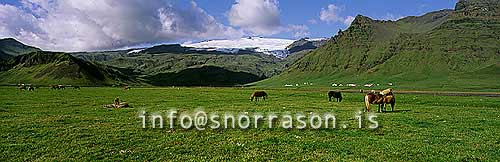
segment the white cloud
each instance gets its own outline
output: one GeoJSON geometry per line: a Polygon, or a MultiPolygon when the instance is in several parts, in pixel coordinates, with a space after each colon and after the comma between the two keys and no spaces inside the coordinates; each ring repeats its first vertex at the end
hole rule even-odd
{"type": "Polygon", "coordinates": [[[167,0],[150,0],[146,1],[126,0],[87,0],[83,1],[63,0],[21,0],[22,8],[9,5],[0,5],[0,37],[13,37],[25,43],[37,46],[47,50],[77,51],[84,50],[92,50],[113,49],[128,46],[159,42],[195,39],[230,38],[243,37],[243,32],[217,22],[214,17],[207,13],[193,2],[185,7],[181,7],[167,0]]]}
{"type": "Polygon", "coordinates": [[[327,9],[323,8],[321,10],[320,16],[320,20],[327,22],[343,21],[342,20],[342,18],[338,16],[338,14],[337,12],[341,9],[333,4],[329,4],[331,5],[328,5],[327,9]]]}
{"type": "Polygon", "coordinates": [[[278,0],[236,0],[229,11],[227,13],[228,19],[231,25],[239,27],[243,30],[248,34],[261,35],[267,36],[276,34],[284,32],[290,32],[295,37],[301,37],[309,35],[307,31],[308,27],[304,25],[292,25],[294,24],[285,25],[281,23],[280,16],[279,4],[278,0]]]}
{"type": "Polygon", "coordinates": [[[378,19],[383,20],[390,20],[394,21],[398,20],[402,18],[404,18],[404,16],[396,16],[390,13],[387,13],[386,15],[378,19]]]}
{"type": "Polygon", "coordinates": [[[308,26],[304,25],[289,25],[288,28],[289,32],[293,32],[293,36],[296,38],[301,38],[309,36],[311,34],[307,31],[309,30],[308,26]]]}
{"type": "Polygon", "coordinates": [[[347,16],[343,21],[343,22],[345,25],[349,25],[354,21],[355,17],[351,16],[347,16]]]}
{"type": "Polygon", "coordinates": [[[328,23],[337,22],[341,22],[345,24],[346,25],[350,25],[350,24],[354,19],[354,17],[352,16],[343,17],[339,16],[340,11],[341,13],[341,8],[333,4],[330,4],[326,9],[324,8],[321,9],[320,16],[320,20],[328,23]]]}
{"type": "Polygon", "coordinates": [[[280,13],[277,0],[236,0],[235,4],[231,8],[227,14],[229,21],[231,25],[240,27],[246,31],[250,32],[254,34],[263,35],[271,35],[279,33],[284,30],[280,21],[280,13]]]}

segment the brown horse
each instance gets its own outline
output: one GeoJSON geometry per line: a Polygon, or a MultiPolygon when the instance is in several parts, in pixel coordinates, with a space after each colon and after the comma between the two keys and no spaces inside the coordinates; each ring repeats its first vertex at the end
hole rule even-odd
{"type": "Polygon", "coordinates": [[[381,112],[383,109],[385,112],[386,108],[386,104],[391,104],[392,111],[394,111],[395,99],[394,94],[393,96],[392,92],[385,95],[384,95],[377,93],[369,93],[365,95],[365,99],[366,109],[367,112],[370,112],[370,104],[376,104],[380,107],[378,107],[378,112],[381,112]]]}
{"type": "Polygon", "coordinates": [[[261,97],[262,97],[265,102],[266,96],[267,98],[267,93],[264,91],[256,91],[252,93],[251,98],[251,100],[252,102],[255,97],[255,101],[258,101],[258,98],[261,97]]]}

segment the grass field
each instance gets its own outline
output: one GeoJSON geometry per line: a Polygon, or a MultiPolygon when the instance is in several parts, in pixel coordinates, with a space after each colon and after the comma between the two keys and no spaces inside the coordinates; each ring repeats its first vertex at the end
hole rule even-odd
{"type": "Polygon", "coordinates": [[[153,161],[178,160],[295,160],[398,161],[460,161],[467,160],[500,161],[500,97],[470,97],[396,94],[396,112],[376,113],[379,129],[354,128],[357,122],[354,116],[357,111],[364,108],[363,93],[344,93],[344,100],[340,103],[327,101],[326,90],[282,89],[267,90],[269,97],[265,102],[250,102],[249,97],[253,89],[239,88],[134,88],[129,91],[124,91],[118,88],[90,88],[84,87],[80,90],[51,90],[42,87],[33,92],[21,92],[13,87],[0,87],[0,161],[44,161],[51,160],[64,161],[68,160],[81,161],[104,160],[112,161],[121,160],[153,161]],[[273,112],[277,114],[288,113],[314,113],[334,112],[337,118],[337,123],[347,124],[349,128],[323,129],[317,130],[310,128],[300,130],[279,128],[223,129],[209,129],[201,131],[194,129],[185,130],[177,126],[174,130],[167,129],[141,128],[141,120],[138,116],[139,111],[164,113],[173,108],[179,111],[193,110],[201,107],[208,112],[257,112],[264,113],[273,112]],[[133,107],[125,109],[105,109],[103,105],[112,103],[113,99],[118,96],[133,107]]]}

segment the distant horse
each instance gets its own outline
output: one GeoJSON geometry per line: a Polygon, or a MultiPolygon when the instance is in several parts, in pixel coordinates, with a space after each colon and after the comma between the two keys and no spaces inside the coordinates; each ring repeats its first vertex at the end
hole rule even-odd
{"type": "Polygon", "coordinates": [[[255,101],[258,101],[259,97],[262,97],[265,102],[266,96],[267,98],[267,93],[264,91],[256,91],[252,93],[251,98],[251,100],[252,102],[255,97],[255,101]]]}
{"type": "Polygon", "coordinates": [[[29,86],[28,89],[30,91],[34,91],[35,90],[33,86],[29,86]]]}
{"type": "Polygon", "coordinates": [[[130,90],[130,87],[128,86],[124,86],[123,89],[126,90],[130,90]]]}
{"type": "Polygon", "coordinates": [[[392,92],[385,95],[383,95],[379,93],[369,93],[365,95],[365,99],[366,109],[367,112],[370,112],[370,104],[377,104],[378,106],[378,112],[380,112],[384,109],[385,112],[386,108],[386,104],[391,104],[392,111],[394,111],[395,99],[394,94],[393,96],[392,92]]]}
{"type": "Polygon", "coordinates": [[[331,102],[332,97],[337,99],[337,102],[341,102],[342,101],[342,97],[341,92],[335,91],[328,91],[329,102],[330,100],[331,102]]]}
{"type": "Polygon", "coordinates": [[[120,100],[117,96],[113,102],[113,104],[105,105],[103,106],[106,108],[125,108],[130,107],[128,103],[126,102],[120,102],[120,100]]]}
{"type": "Polygon", "coordinates": [[[21,84],[19,85],[18,86],[19,90],[22,91],[27,90],[27,86],[25,84],[21,84]]]}
{"type": "Polygon", "coordinates": [[[65,85],[58,85],[58,89],[65,89],[65,85]]]}

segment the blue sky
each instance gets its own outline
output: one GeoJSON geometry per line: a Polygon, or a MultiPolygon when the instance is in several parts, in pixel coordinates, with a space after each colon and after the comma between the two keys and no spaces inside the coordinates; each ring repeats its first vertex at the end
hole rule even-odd
{"type": "Polygon", "coordinates": [[[69,51],[84,50],[99,50],[138,46],[142,44],[173,43],[211,39],[227,39],[254,35],[258,36],[296,39],[302,37],[331,37],[340,29],[346,29],[353,17],[359,14],[376,19],[390,19],[394,20],[406,16],[417,16],[429,12],[444,9],[453,9],[457,0],[319,0],[216,0],[196,0],[192,1],[170,0],[89,0],[81,1],[59,0],[0,0],[0,13],[0,23],[5,29],[0,29],[0,37],[13,37],[24,42],[42,47],[44,49],[69,51]]]}
{"type": "MultiPolygon", "coordinates": [[[[331,4],[341,7],[340,16],[355,16],[359,14],[367,16],[376,19],[395,19],[406,16],[418,16],[433,11],[444,9],[453,9],[457,0],[370,0],[289,0],[285,1],[279,1],[280,17],[282,21],[287,24],[301,24],[309,26],[309,37],[329,37],[335,34],[340,29],[345,29],[349,26],[339,22],[330,23],[322,22],[319,19],[321,9],[326,7],[331,4]],[[315,19],[319,22],[315,24],[311,24],[309,20],[315,19]]],[[[205,9],[208,13],[212,15],[221,22],[228,24],[226,13],[234,2],[234,0],[198,0],[197,2],[200,7],[205,9]]],[[[288,38],[294,38],[291,33],[280,33],[273,37],[288,38]]]]}

